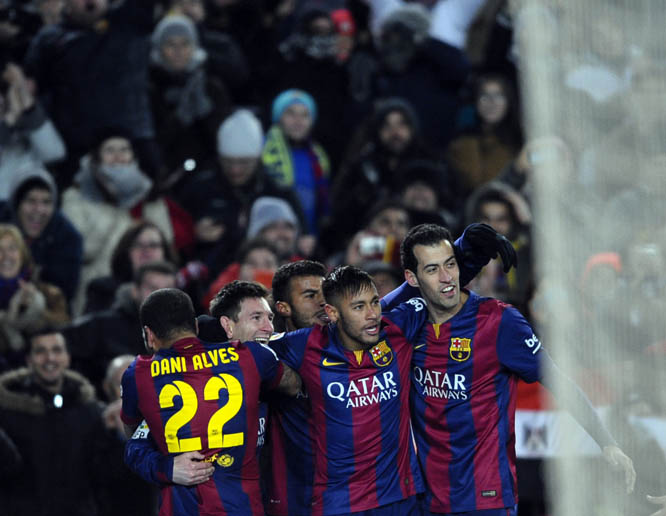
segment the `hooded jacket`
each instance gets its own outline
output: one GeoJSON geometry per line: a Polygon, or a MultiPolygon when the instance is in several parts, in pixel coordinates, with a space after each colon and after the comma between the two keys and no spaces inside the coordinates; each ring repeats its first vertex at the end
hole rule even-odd
{"type": "MultiPolygon", "coordinates": [[[[24,235],[29,246],[34,261],[41,269],[40,280],[58,286],[70,302],[78,285],[83,255],[83,244],[81,235],[67,218],[62,214],[60,210],[56,209],[47,225],[37,239],[31,240],[24,235]]],[[[17,196],[22,186],[28,181],[39,178],[48,186],[56,203],[58,194],[54,179],[46,170],[38,166],[33,166],[15,172],[10,185],[10,192],[9,201],[0,203],[0,221],[14,224],[20,228],[17,213],[19,200],[17,196]]]]}
{"type": "Polygon", "coordinates": [[[70,516],[94,516],[98,514],[95,499],[108,442],[103,425],[99,406],[95,399],[94,389],[84,377],[72,371],[65,371],[63,388],[58,395],[48,392],[36,383],[32,372],[24,368],[4,373],[0,378],[0,419],[3,428],[19,452],[22,466],[4,481],[3,486],[10,494],[3,509],[13,516],[45,516],[66,514],[70,516]]]}

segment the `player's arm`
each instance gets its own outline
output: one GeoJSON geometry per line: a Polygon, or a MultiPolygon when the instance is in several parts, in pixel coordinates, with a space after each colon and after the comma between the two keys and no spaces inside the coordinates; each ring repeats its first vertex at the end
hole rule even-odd
{"type": "Polygon", "coordinates": [[[125,448],[125,463],[132,471],[148,482],[159,485],[169,484],[173,483],[187,486],[199,484],[209,479],[214,470],[214,466],[210,463],[203,462],[204,455],[196,451],[175,455],[165,455],[161,453],[151,435],[145,421],[138,426],[137,432],[127,441],[125,448]]]}
{"type": "Polygon", "coordinates": [[[558,399],[565,400],[567,410],[595,441],[601,448],[605,459],[610,463],[613,468],[624,472],[627,493],[631,493],[635,487],[636,475],[632,461],[620,448],[601,420],[597,412],[586,395],[579,386],[562,371],[544,351],[541,355],[541,366],[544,372],[540,382],[554,394],[557,393],[558,399]]]}
{"type": "Polygon", "coordinates": [[[120,417],[123,423],[125,434],[127,438],[132,437],[143,418],[138,406],[138,393],[135,380],[135,368],[136,360],[130,364],[130,365],[124,373],[121,380],[122,394],[121,396],[122,402],[120,417]]]}
{"type": "Polygon", "coordinates": [[[302,385],[301,377],[291,368],[283,362],[281,362],[282,366],[282,375],[277,387],[278,390],[289,396],[296,396],[301,391],[302,385]]]}
{"type": "Polygon", "coordinates": [[[474,223],[467,226],[460,237],[454,242],[454,250],[460,271],[460,285],[463,286],[470,282],[490,260],[499,256],[502,260],[504,273],[517,266],[517,258],[515,250],[509,240],[494,230],[491,226],[481,223],[474,223]]]}
{"type": "Polygon", "coordinates": [[[302,381],[295,369],[302,360],[302,354],[307,337],[300,331],[272,336],[269,345],[261,344],[250,347],[259,371],[262,381],[267,388],[278,390],[289,396],[296,396],[301,389],[302,381]],[[292,338],[296,334],[296,339],[292,338]]]}
{"type": "Polygon", "coordinates": [[[513,306],[502,310],[502,317],[498,334],[497,349],[500,361],[504,366],[527,382],[539,381],[561,400],[571,414],[602,449],[604,456],[613,467],[624,470],[627,492],[633,491],[636,475],[631,459],[624,454],[602,422],[590,401],[580,387],[557,367],[548,354],[524,317],[513,306]]]}

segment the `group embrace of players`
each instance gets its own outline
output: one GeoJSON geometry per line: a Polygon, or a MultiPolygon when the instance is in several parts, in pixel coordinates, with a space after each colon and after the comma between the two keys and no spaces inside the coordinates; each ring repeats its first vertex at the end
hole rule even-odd
{"type": "MultiPolygon", "coordinates": [[[[516,263],[511,245],[486,225],[472,224],[455,243],[446,228],[428,224],[414,227],[400,245],[406,283],[381,301],[369,274],[347,265],[327,273],[321,264],[306,261],[287,264],[277,271],[273,283],[273,307],[289,332],[273,335],[273,317],[266,290],[256,284],[237,281],[223,288],[210,305],[211,316],[197,320],[188,295],[173,289],[157,290],[144,301],[140,313],[146,344],[154,355],[138,357],[123,376],[123,420],[134,437],[128,441],[126,460],[143,477],[161,484],[160,515],[325,515],[358,514],[373,516],[424,514],[516,515],[517,507],[513,421],[517,380],[542,381],[547,367],[550,378],[560,375],[528,323],[513,307],[491,298],[482,298],[462,287],[490,259],[500,254],[507,269],[516,263]]],[[[624,469],[628,489],[632,489],[635,475],[630,459],[619,449],[580,390],[562,374],[557,380],[572,392],[570,410],[601,447],[609,461],[624,469]]]]}

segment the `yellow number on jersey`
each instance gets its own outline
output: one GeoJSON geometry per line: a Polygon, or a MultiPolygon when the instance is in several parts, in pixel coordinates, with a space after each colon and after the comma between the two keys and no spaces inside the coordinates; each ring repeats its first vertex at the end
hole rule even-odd
{"type": "Polygon", "coordinates": [[[165,385],[160,392],[159,399],[160,408],[170,408],[174,406],[173,398],[179,395],[182,399],[182,408],[169,418],[165,425],[165,438],[169,453],[175,453],[193,451],[202,449],[201,441],[200,437],[192,438],[178,439],[177,434],[179,429],[191,421],[196,413],[198,406],[198,401],[194,389],[188,384],[182,381],[177,380],[170,384],[165,385]]]}
{"type": "MultiPolygon", "coordinates": [[[[224,435],[223,430],[225,424],[237,415],[242,405],[243,399],[243,391],[240,382],[230,374],[220,374],[209,379],[204,388],[204,401],[214,401],[219,399],[220,390],[226,389],[228,393],[228,401],[211,416],[208,425],[208,447],[213,448],[222,448],[244,445],[244,434],[240,432],[224,435]]],[[[172,383],[165,385],[160,392],[159,401],[161,409],[174,407],[173,397],[181,396],[183,406],[167,420],[164,430],[167,447],[170,453],[177,453],[202,450],[201,438],[197,437],[178,439],[177,435],[179,430],[193,419],[198,407],[198,401],[195,390],[185,382],[176,380],[172,383]]]]}
{"type": "Polygon", "coordinates": [[[213,377],[206,384],[204,391],[204,400],[215,400],[219,399],[219,391],[225,388],[228,392],[228,402],[222,407],[215,412],[209,421],[208,428],[208,435],[209,447],[216,448],[239,446],[244,443],[244,434],[241,432],[224,435],[223,430],[224,425],[236,415],[241,407],[243,399],[243,391],[240,383],[234,376],[227,374],[220,374],[219,377],[213,377]]]}

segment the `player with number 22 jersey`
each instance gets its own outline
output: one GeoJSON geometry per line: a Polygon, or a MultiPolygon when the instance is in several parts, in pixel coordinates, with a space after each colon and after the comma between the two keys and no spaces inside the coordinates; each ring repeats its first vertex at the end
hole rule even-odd
{"type": "Polygon", "coordinates": [[[161,349],[151,357],[140,356],[130,365],[122,380],[122,420],[128,425],[134,425],[145,419],[162,453],[171,454],[200,450],[215,467],[215,472],[207,482],[191,487],[169,484],[161,489],[160,516],[191,515],[263,515],[256,450],[259,417],[258,412],[259,393],[262,386],[270,388],[278,386],[284,369],[272,349],[255,343],[207,343],[191,336],[177,341],[171,348],[161,349]]]}

